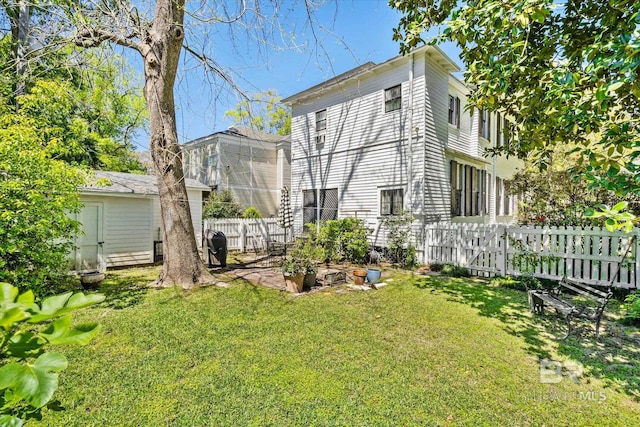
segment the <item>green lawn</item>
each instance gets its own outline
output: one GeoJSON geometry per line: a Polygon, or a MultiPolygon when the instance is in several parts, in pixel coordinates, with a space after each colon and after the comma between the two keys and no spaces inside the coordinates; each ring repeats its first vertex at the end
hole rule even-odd
{"type": "Polygon", "coordinates": [[[559,345],[544,331],[559,325],[556,320],[529,316],[524,293],[495,287],[476,279],[450,279],[396,274],[392,284],[377,291],[337,293],[335,288],[298,297],[236,281],[230,288],[205,288],[186,293],[175,289],[151,290],[140,285],[153,278],[154,269],[136,269],[112,273],[103,288],[108,298],[101,306],[84,310],[76,319],[96,319],[104,328],[86,348],[63,348],[71,363],[55,396],[66,410],[46,413],[43,422],[32,425],[71,426],[184,426],[309,425],[382,426],[425,425],[556,426],[563,425],[626,426],[637,425],[640,418],[638,345],[630,345],[637,336],[610,335],[607,322],[602,343],[595,343],[591,333],[559,345]],[[571,358],[584,364],[585,374],[577,385],[567,377],[557,384],[540,383],[540,357],[561,361],[571,358]]]}

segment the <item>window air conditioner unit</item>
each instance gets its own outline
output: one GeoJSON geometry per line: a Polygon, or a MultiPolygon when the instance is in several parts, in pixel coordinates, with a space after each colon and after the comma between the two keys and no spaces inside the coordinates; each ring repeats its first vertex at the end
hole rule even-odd
{"type": "Polygon", "coordinates": [[[324,144],[325,142],[325,134],[319,134],[321,135],[316,135],[315,139],[316,145],[324,144]]]}

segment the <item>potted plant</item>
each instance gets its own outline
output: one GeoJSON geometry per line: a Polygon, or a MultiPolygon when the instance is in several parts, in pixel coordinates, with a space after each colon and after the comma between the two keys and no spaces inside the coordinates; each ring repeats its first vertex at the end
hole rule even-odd
{"type": "Polygon", "coordinates": [[[303,286],[305,275],[305,267],[300,258],[292,255],[286,256],[282,264],[282,270],[284,277],[287,291],[295,293],[299,293],[303,290],[303,286]]]}
{"type": "Polygon", "coordinates": [[[314,258],[306,258],[304,264],[305,273],[304,280],[304,289],[311,289],[311,287],[315,286],[317,274],[318,269],[314,258]]]}
{"type": "Polygon", "coordinates": [[[317,247],[308,241],[299,240],[289,252],[283,262],[282,269],[287,285],[287,290],[294,292],[301,292],[305,287],[309,288],[315,284],[317,271],[316,260],[318,257],[318,251],[317,247]]]}

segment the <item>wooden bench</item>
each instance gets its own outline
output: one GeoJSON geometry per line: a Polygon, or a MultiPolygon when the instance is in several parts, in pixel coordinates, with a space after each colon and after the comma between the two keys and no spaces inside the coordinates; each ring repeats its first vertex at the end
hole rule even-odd
{"type": "Polygon", "coordinates": [[[607,286],[605,291],[590,285],[574,280],[567,278],[563,278],[559,283],[557,287],[551,290],[529,290],[528,293],[530,309],[532,313],[539,314],[543,313],[544,309],[545,303],[554,308],[558,316],[562,317],[566,320],[568,328],[567,333],[562,339],[566,339],[572,332],[573,328],[571,323],[572,319],[577,318],[595,322],[596,340],[599,336],[599,329],[604,310],[608,302],[612,295],[611,285],[607,286]],[[570,294],[565,297],[566,290],[571,292],[573,298],[569,298],[570,294]],[[587,301],[579,301],[582,299],[587,301]]]}

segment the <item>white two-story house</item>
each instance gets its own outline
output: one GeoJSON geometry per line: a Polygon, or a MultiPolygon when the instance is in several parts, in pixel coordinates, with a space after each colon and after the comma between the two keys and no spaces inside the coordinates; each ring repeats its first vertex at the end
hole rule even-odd
{"type": "Polygon", "coordinates": [[[381,226],[384,217],[409,210],[416,219],[414,225],[417,239],[426,225],[437,221],[493,223],[513,221],[514,203],[505,191],[504,180],[511,177],[521,162],[514,159],[484,157],[484,149],[504,141],[505,119],[475,111],[472,116],[465,108],[468,88],[450,73],[459,71],[459,67],[436,46],[424,46],[405,56],[399,56],[380,64],[368,63],[282,100],[292,107],[291,164],[292,184],[291,193],[295,232],[301,232],[305,224],[323,220],[352,216],[362,219],[373,229],[372,244],[384,247],[384,231],[381,226]]]}

